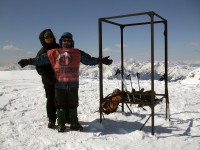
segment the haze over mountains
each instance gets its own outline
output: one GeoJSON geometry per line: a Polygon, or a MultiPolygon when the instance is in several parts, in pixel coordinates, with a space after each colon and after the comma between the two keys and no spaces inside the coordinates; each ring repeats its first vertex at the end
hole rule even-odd
{"type": "MultiPolygon", "coordinates": [[[[140,73],[140,79],[143,80],[149,80],[151,77],[151,62],[149,61],[136,61],[133,59],[128,59],[124,61],[124,70],[125,76],[129,75],[129,74],[134,78],[136,78],[136,73],[140,73]]],[[[168,67],[168,77],[169,81],[175,81],[185,79],[188,74],[192,71],[198,68],[200,68],[200,64],[188,64],[181,62],[169,62],[168,67]]],[[[80,76],[92,78],[98,78],[99,76],[99,69],[97,65],[95,66],[86,66],[81,64],[80,71],[80,76]]],[[[119,77],[115,75],[117,69],[120,69],[121,63],[119,62],[113,62],[113,64],[109,66],[103,66],[103,74],[104,78],[109,79],[114,79],[119,77]]],[[[11,64],[2,66],[1,64],[0,67],[0,71],[23,70],[31,70],[35,69],[35,66],[28,66],[24,68],[21,68],[17,63],[15,64],[11,64]]],[[[154,64],[155,70],[155,80],[159,80],[162,75],[163,75],[164,71],[164,62],[159,61],[155,61],[155,66],[154,64]]]]}

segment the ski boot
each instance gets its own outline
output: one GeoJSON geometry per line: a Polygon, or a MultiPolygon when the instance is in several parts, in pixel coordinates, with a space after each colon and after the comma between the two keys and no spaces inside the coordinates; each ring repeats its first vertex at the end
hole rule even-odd
{"type": "Polygon", "coordinates": [[[74,131],[82,131],[83,129],[83,128],[78,121],[76,124],[71,124],[70,129],[74,131]]]}
{"type": "Polygon", "coordinates": [[[71,130],[76,131],[82,131],[83,129],[83,128],[80,124],[78,120],[77,113],[77,108],[73,109],[69,109],[70,123],[71,123],[70,128],[71,130]]]}
{"type": "Polygon", "coordinates": [[[58,132],[64,132],[66,128],[67,127],[63,124],[59,124],[61,125],[58,125],[58,132]]]}
{"type": "Polygon", "coordinates": [[[55,127],[55,122],[49,122],[48,124],[48,128],[54,129],[55,127]]]}
{"type": "Polygon", "coordinates": [[[66,128],[65,123],[65,109],[57,109],[57,118],[58,128],[58,132],[64,132],[66,128]]]}
{"type": "Polygon", "coordinates": [[[48,128],[54,129],[55,127],[55,125],[56,119],[49,119],[48,128]]]}
{"type": "Polygon", "coordinates": [[[67,124],[71,124],[70,121],[69,112],[69,108],[66,108],[65,111],[65,123],[67,124]]]}

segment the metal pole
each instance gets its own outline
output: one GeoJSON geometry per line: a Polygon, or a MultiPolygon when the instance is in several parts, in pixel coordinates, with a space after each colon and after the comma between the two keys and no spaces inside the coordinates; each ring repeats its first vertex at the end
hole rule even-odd
{"type": "Polygon", "coordinates": [[[101,104],[103,99],[103,83],[102,79],[103,75],[102,64],[102,20],[100,17],[98,21],[99,35],[99,84],[100,100],[100,108],[99,106],[100,110],[100,124],[102,121],[102,108],[101,104]]]}
{"type": "Polygon", "coordinates": [[[164,24],[165,26],[164,37],[165,35],[165,91],[166,105],[166,120],[167,118],[168,116],[170,121],[170,116],[169,103],[168,88],[168,38],[167,25],[167,21],[166,19],[164,24]]]}
{"type": "Polygon", "coordinates": [[[154,22],[153,24],[154,20],[154,14],[152,13],[150,13],[151,21],[151,106],[152,122],[152,135],[154,135],[154,101],[155,97],[154,90],[154,22]]]}
{"type": "MultiPolygon", "coordinates": [[[[124,77],[124,65],[123,61],[124,57],[123,46],[123,32],[124,26],[120,26],[121,36],[121,76],[124,77]]],[[[124,90],[124,86],[122,80],[121,82],[121,87],[122,93],[124,90]]],[[[122,112],[124,112],[124,102],[122,102],[122,112]]]]}

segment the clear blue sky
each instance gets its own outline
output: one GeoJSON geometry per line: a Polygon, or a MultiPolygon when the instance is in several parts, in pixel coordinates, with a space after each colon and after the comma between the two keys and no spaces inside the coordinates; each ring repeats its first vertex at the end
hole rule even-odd
{"type": "MultiPolygon", "coordinates": [[[[105,17],[143,12],[153,11],[168,20],[168,37],[169,59],[171,61],[200,61],[200,0],[57,0],[59,1],[51,0],[1,0],[0,5],[0,64],[5,64],[17,62],[22,58],[27,58],[34,57],[41,47],[38,37],[39,33],[44,29],[51,28],[56,36],[57,42],[62,33],[68,31],[74,35],[75,45],[78,48],[94,56],[98,57],[98,18],[105,17]]],[[[127,27],[124,31],[125,58],[133,58],[137,60],[150,60],[150,42],[149,25],[141,26],[127,27]]],[[[105,50],[102,55],[108,55],[117,60],[120,56],[118,44],[120,43],[120,36],[119,27],[105,23],[103,26],[103,47],[105,50]]],[[[163,60],[163,24],[155,25],[155,60],[163,60]]],[[[126,21],[135,22],[134,18],[130,18],[122,21],[126,21]]],[[[144,18],[144,21],[149,21],[148,19],[144,18]]]]}

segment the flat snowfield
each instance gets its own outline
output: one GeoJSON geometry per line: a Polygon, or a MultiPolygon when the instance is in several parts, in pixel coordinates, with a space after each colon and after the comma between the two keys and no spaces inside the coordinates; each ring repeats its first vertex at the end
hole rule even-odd
{"type": "MultiPolygon", "coordinates": [[[[161,104],[155,105],[155,134],[151,136],[151,118],[140,132],[139,129],[147,119],[151,113],[150,107],[145,107],[146,111],[136,105],[129,106],[133,113],[130,113],[125,105],[125,112],[121,112],[120,105],[117,112],[108,115],[104,115],[106,119],[100,124],[100,114],[98,113],[99,103],[99,82],[98,78],[86,78],[80,77],[79,98],[78,116],[80,122],[84,128],[83,132],[69,130],[69,125],[64,133],[58,133],[56,129],[51,129],[47,128],[48,119],[46,113],[46,100],[43,85],[40,77],[35,70],[27,70],[23,71],[0,71],[0,150],[200,150],[200,76],[193,78],[188,78],[174,82],[169,82],[168,87],[169,91],[170,109],[170,113],[171,121],[165,119],[165,98],[161,104]]],[[[112,80],[104,79],[104,96],[110,93],[117,88],[121,88],[121,80],[112,80]]],[[[155,89],[156,93],[163,93],[164,89],[164,82],[160,81],[155,81],[155,89]]],[[[140,86],[146,90],[150,89],[152,83],[148,80],[140,80],[140,86]]],[[[137,80],[133,80],[132,83],[134,88],[138,90],[137,80]]],[[[129,91],[131,87],[130,81],[126,80],[129,91]]]]}

